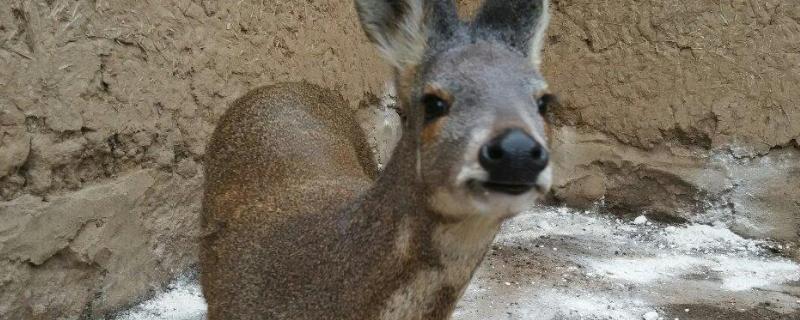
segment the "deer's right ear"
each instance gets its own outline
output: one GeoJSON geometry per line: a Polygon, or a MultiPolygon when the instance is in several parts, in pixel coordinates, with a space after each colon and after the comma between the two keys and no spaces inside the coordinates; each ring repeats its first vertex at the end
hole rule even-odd
{"type": "Polygon", "coordinates": [[[425,27],[424,0],[355,0],[356,7],[362,26],[368,37],[378,48],[388,63],[398,68],[418,63],[421,59],[426,47],[427,37],[425,27]]]}

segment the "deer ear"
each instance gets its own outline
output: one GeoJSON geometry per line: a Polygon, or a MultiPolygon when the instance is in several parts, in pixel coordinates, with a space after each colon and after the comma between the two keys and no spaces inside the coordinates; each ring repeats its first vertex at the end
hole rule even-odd
{"type": "Polygon", "coordinates": [[[399,68],[416,63],[420,60],[425,50],[427,38],[425,26],[424,0],[355,0],[356,7],[362,27],[368,37],[378,48],[388,63],[399,68]]]}
{"type": "Polygon", "coordinates": [[[544,42],[545,32],[549,23],[549,0],[486,0],[473,22],[473,30],[479,36],[497,39],[526,54],[537,68],[541,63],[541,53],[544,42]]]}

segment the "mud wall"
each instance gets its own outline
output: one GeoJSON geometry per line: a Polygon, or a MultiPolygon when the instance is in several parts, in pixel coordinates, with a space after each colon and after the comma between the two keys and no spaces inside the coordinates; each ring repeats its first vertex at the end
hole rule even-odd
{"type": "Polygon", "coordinates": [[[665,219],[729,224],[742,235],[796,241],[800,236],[800,96],[800,6],[787,1],[603,1],[553,1],[554,16],[547,49],[545,73],[564,102],[558,113],[559,123],[554,146],[560,173],[555,195],[573,205],[586,206],[599,201],[618,212],[638,214],[643,211],[665,219]]]}
{"type": "MultiPolygon", "coordinates": [[[[144,295],[194,262],[204,146],[215,122],[231,100],[254,86],[289,80],[305,80],[337,90],[361,112],[382,92],[387,72],[357,26],[352,5],[346,1],[120,1],[13,0],[0,8],[0,318],[46,319],[101,315],[144,295]]],[[[598,203],[622,213],[648,212],[668,219],[686,219],[734,224],[743,235],[796,241],[800,215],[800,92],[800,8],[789,1],[629,1],[553,0],[553,19],[546,49],[544,72],[561,98],[553,150],[559,168],[555,196],[573,206],[592,206],[598,203]]],[[[464,16],[475,9],[477,0],[462,1],[464,16]]]]}
{"type": "Polygon", "coordinates": [[[0,7],[0,319],[52,319],[102,314],[145,294],[194,262],[202,174],[201,165],[206,143],[215,123],[230,101],[250,88],[279,81],[305,80],[338,90],[356,109],[369,93],[383,91],[384,69],[356,23],[353,6],[337,1],[126,1],[6,0],[0,7]]]}

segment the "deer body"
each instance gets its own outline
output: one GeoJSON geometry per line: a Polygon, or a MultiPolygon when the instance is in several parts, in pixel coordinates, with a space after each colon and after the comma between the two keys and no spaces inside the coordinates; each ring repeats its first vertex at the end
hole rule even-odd
{"type": "Polygon", "coordinates": [[[366,151],[367,146],[354,118],[342,100],[324,89],[305,83],[280,84],[255,90],[236,101],[220,121],[207,151],[201,265],[203,292],[209,304],[208,319],[448,319],[503,221],[526,207],[549,188],[550,170],[547,162],[543,120],[538,112],[545,87],[537,70],[536,35],[541,33],[547,1],[488,2],[476,23],[469,27],[456,19],[453,4],[447,0],[425,2],[418,0],[392,2],[384,0],[357,0],[357,4],[364,29],[396,69],[396,85],[401,106],[406,117],[403,136],[382,173],[373,181],[375,167],[366,151]],[[493,26],[496,10],[534,8],[527,22],[531,35],[517,39],[504,36],[500,26],[493,26]],[[446,43],[443,36],[461,40],[455,44],[446,43]]]}

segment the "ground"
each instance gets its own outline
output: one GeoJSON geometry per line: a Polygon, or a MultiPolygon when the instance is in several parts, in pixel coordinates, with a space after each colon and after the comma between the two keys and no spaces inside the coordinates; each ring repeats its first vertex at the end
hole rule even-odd
{"type": "MultiPolygon", "coordinates": [[[[800,319],[800,265],[781,254],[792,250],[784,245],[767,241],[745,239],[733,233],[724,225],[706,225],[696,224],[674,225],[648,221],[644,215],[635,219],[622,219],[587,211],[579,212],[562,208],[539,208],[522,214],[505,225],[454,314],[455,320],[502,319],[539,319],[543,320],[666,319],[724,319],[729,320],[800,319]]],[[[184,276],[174,282],[167,291],[117,316],[114,320],[203,320],[205,305],[194,276],[184,276]]]]}

